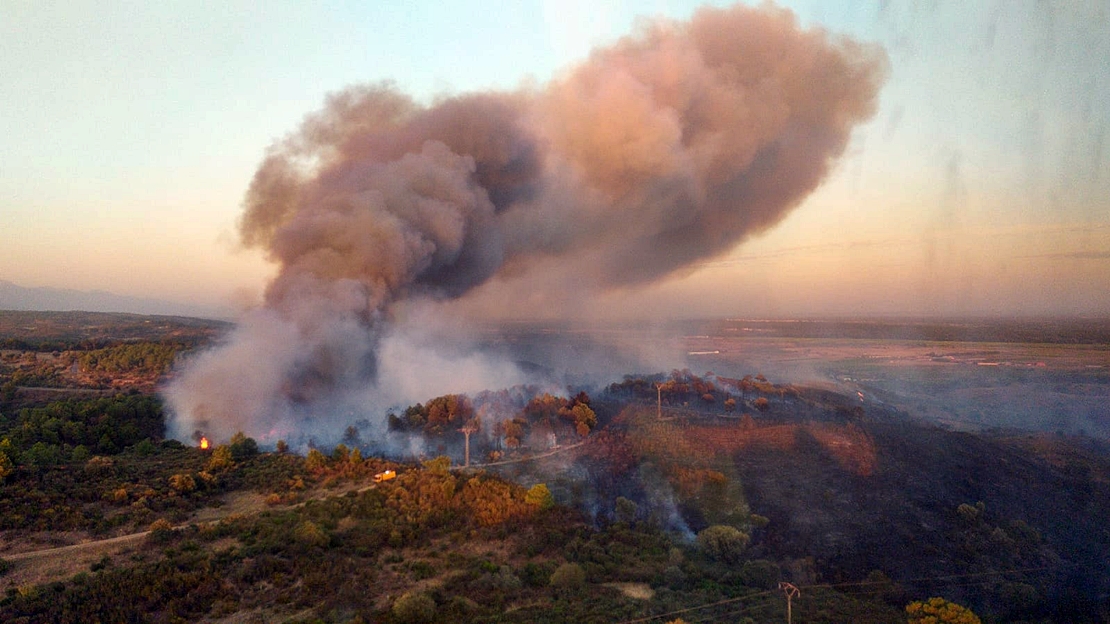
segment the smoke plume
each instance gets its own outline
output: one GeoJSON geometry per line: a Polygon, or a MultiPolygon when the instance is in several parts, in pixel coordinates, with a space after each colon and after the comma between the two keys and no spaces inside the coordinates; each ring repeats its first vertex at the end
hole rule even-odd
{"type": "MultiPolygon", "coordinates": [[[[516,382],[521,374],[458,343],[424,340],[441,319],[444,301],[481,299],[493,281],[524,298],[538,296],[554,305],[605,290],[646,284],[729,250],[749,236],[773,226],[819,184],[846,145],[852,128],[873,113],[886,66],[883,52],[819,30],[801,30],[790,12],[767,6],[757,9],[738,6],[727,9],[702,8],[687,22],[656,20],[542,86],[518,91],[459,95],[425,107],[389,84],[352,87],[335,94],[295,132],[271,147],[250,184],[240,225],[243,244],[261,250],[280,269],[266,290],[264,306],[247,315],[224,344],[194,360],[166,392],[179,436],[200,428],[220,438],[239,430],[264,439],[367,413],[371,407],[411,398],[397,388],[415,375],[472,385],[516,382]]],[[[481,389],[443,386],[438,393],[481,389]]]]}

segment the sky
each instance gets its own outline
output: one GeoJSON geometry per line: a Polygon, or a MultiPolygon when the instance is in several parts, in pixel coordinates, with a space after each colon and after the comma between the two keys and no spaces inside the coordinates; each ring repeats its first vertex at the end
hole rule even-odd
{"type": "MultiPolygon", "coordinates": [[[[256,303],[274,270],[257,251],[240,249],[237,228],[245,190],[269,146],[289,133],[331,93],[353,84],[389,81],[422,102],[478,90],[510,90],[544,83],[587,57],[592,46],[614,42],[647,16],[687,19],[700,3],[680,1],[546,1],[491,3],[437,2],[181,2],[169,3],[0,1],[0,278],[22,286],[93,290],[207,306],[220,315],[256,303]]],[[[654,286],[617,291],[582,304],[592,314],[633,309],[646,316],[1069,315],[1110,317],[1110,29],[1110,2],[883,0],[872,2],[798,0],[780,3],[796,12],[801,23],[883,46],[889,58],[889,73],[875,118],[857,129],[846,152],[823,186],[772,229],[654,286]]]]}

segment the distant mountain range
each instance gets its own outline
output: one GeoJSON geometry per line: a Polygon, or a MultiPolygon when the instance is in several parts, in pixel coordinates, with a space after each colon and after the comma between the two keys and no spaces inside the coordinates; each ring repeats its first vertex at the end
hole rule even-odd
{"type": "Polygon", "coordinates": [[[0,310],[43,311],[123,312],[136,314],[185,316],[215,319],[226,319],[234,315],[230,309],[221,309],[211,306],[184,303],[157,299],[126,296],[100,290],[84,291],[43,287],[33,288],[25,287],[0,279],[0,310]]]}

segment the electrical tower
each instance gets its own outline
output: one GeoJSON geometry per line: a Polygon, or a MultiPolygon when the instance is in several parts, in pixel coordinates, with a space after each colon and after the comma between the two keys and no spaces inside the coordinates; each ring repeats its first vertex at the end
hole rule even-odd
{"type": "Polygon", "coordinates": [[[463,433],[465,437],[464,467],[468,467],[470,462],[469,439],[471,434],[479,430],[476,423],[472,420],[458,430],[463,433]]]}
{"type": "Polygon", "coordinates": [[[792,624],[792,598],[800,595],[800,590],[792,584],[787,582],[779,582],[779,589],[783,590],[787,601],[787,624],[792,624]]]}

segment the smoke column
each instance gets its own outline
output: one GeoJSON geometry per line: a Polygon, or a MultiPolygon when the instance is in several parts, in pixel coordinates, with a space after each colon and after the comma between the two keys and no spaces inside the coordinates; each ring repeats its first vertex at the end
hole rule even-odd
{"type": "MultiPolygon", "coordinates": [[[[243,244],[262,250],[280,269],[266,291],[264,305],[246,316],[225,343],[195,359],[166,393],[179,438],[200,429],[222,439],[239,430],[263,439],[318,428],[406,396],[395,385],[437,367],[452,369],[454,383],[515,382],[520,375],[510,366],[410,334],[411,313],[465,297],[481,299],[484,285],[495,279],[582,296],[608,289],[641,286],[729,250],[749,236],[773,226],[819,184],[846,145],[853,127],[872,115],[886,66],[882,51],[818,30],[800,30],[792,13],[769,6],[700,9],[689,22],[654,20],[543,86],[520,91],[466,94],[423,107],[389,84],[353,87],[335,94],[295,132],[272,146],[255,174],[246,197],[240,225],[243,244]]],[[[479,388],[442,387],[438,393],[479,388]]],[[[419,317],[435,326],[435,313],[419,317]]]]}

